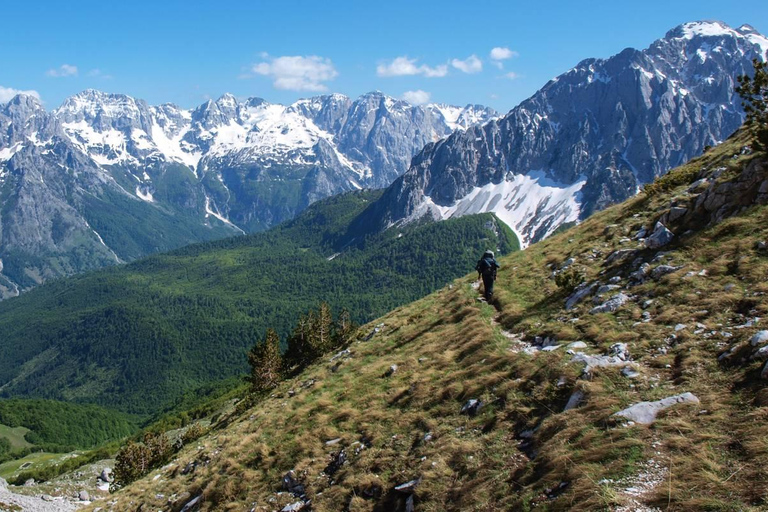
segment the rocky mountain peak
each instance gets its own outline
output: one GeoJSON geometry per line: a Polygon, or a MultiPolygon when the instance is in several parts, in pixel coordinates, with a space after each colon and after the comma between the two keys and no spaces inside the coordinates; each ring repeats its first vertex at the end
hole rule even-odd
{"type": "Polygon", "coordinates": [[[518,233],[524,245],[548,236],[564,223],[577,222],[595,211],[636,194],[641,186],[730,136],[742,123],[743,111],[734,90],[737,76],[751,71],[753,57],[766,58],[768,39],[752,30],[739,32],[720,22],[693,22],[678,26],[645,50],[627,49],[608,59],[585,59],[572,69],[547,83],[542,89],[501,118],[430,144],[413,159],[410,169],[396,181],[369,212],[368,224],[385,227],[394,223],[410,222],[425,216],[438,219],[491,210],[518,233]]]}

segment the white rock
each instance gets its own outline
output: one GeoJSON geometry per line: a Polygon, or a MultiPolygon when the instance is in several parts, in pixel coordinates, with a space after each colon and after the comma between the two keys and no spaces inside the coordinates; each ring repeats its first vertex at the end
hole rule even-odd
{"type": "Polygon", "coordinates": [[[614,414],[614,416],[622,417],[634,422],[646,425],[652,424],[655,420],[658,413],[677,404],[692,403],[700,403],[699,399],[692,393],[688,392],[652,402],[640,402],[614,414]]]}
{"type": "Polygon", "coordinates": [[[763,330],[756,332],[752,337],[750,341],[751,345],[754,346],[765,344],[768,340],[768,330],[763,330]]]}

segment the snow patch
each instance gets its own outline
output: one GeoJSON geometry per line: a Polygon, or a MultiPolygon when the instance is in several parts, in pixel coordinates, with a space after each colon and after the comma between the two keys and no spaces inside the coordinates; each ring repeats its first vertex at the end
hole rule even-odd
{"type": "Polygon", "coordinates": [[[205,199],[205,209],[206,213],[205,217],[207,218],[210,216],[212,216],[224,223],[233,227],[245,235],[245,231],[240,228],[219,213],[215,211],[211,208],[211,203],[210,199],[206,194],[205,199]]]}
{"type": "Polygon", "coordinates": [[[548,178],[543,171],[532,171],[527,174],[518,174],[497,184],[490,183],[481,187],[475,187],[466,195],[449,207],[435,204],[429,196],[425,196],[424,201],[406,221],[415,220],[428,213],[440,220],[472,214],[491,212],[514,231],[518,237],[523,248],[527,247],[536,236],[545,237],[551,235],[561,224],[578,220],[580,209],[580,191],[586,182],[585,178],[581,178],[571,185],[561,184],[548,178]]]}
{"type": "Polygon", "coordinates": [[[18,142],[12,146],[6,148],[0,149],[0,161],[7,161],[11,159],[15,153],[16,153],[24,147],[22,143],[18,142]]]}
{"type": "Polygon", "coordinates": [[[135,190],[136,195],[141,199],[145,201],[150,203],[154,202],[154,199],[152,193],[147,190],[147,191],[143,192],[138,185],[135,190]]]}

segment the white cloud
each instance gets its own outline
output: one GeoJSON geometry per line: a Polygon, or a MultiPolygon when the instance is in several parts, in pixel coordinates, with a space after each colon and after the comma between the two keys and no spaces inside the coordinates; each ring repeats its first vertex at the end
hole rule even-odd
{"type": "Polygon", "coordinates": [[[414,105],[420,105],[429,102],[431,97],[431,93],[421,90],[417,90],[413,91],[407,91],[402,94],[402,99],[414,105]]]}
{"type": "Polygon", "coordinates": [[[503,75],[503,76],[508,79],[513,80],[520,78],[520,75],[514,72],[510,72],[503,75]]]}
{"type": "Polygon", "coordinates": [[[272,77],[275,89],[301,91],[327,91],[327,86],[323,83],[334,79],[338,74],[330,59],[317,56],[290,56],[272,57],[262,52],[261,57],[269,61],[259,63],[252,66],[251,71],[257,74],[272,77]]]}
{"type": "Polygon", "coordinates": [[[498,61],[505,60],[513,58],[519,56],[519,53],[510,49],[506,47],[494,47],[490,53],[490,59],[498,61]]]}
{"type": "Polygon", "coordinates": [[[425,65],[416,66],[417,59],[410,59],[406,56],[400,56],[388,63],[382,63],[377,66],[377,75],[381,77],[406,76],[409,75],[422,75],[429,78],[436,77],[443,77],[447,75],[448,69],[448,65],[440,65],[433,67],[425,65]]]}
{"type": "Polygon", "coordinates": [[[482,71],[482,61],[474,54],[464,60],[454,59],[451,61],[451,65],[455,68],[465,73],[472,74],[482,71]]]}
{"type": "Polygon", "coordinates": [[[46,75],[52,77],[59,77],[78,76],[78,70],[77,66],[66,64],[62,64],[59,68],[55,69],[51,69],[46,72],[46,75]]]}
{"type": "Polygon", "coordinates": [[[7,88],[0,85],[0,103],[6,103],[14,97],[19,94],[24,94],[32,96],[39,100],[40,100],[40,96],[38,92],[34,90],[20,90],[12,88],[7,88]]]}

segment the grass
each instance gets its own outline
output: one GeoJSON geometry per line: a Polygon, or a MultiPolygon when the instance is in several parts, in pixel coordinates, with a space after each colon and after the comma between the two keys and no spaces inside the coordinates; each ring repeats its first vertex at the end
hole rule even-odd
{"type": "Polygon", "coordinates": [[[36,452],[22,458],[0,464],[0,477],[8,480],[13,478],[23,471],[28,471],[34,469],[38,469],[53,464],[57,464],[69,458],[74,456],[74,454],[66,454],[42,452],[36,452]]]}
{"type": "Polygon", "coordinates": [[[10,442],[12,451],[32,446],[25,438],[25,434],[29,432],[29,429],[22,427],[17,427],[13,428],[5,425],[0,424],[0,437],[6,438],[10,442]]]}
{"type": "MultiPolygon", "coordinates": [[[[296,378],[282,383],[273,394],[242,414],[225,417],[192,447],[185,448],[174,462],[114,495],[114,510],[181,508],[191,497],[201,495],[203,510],[278,510],[296,499],[281,491],[281,477],[291,469],[305,485],[314,510],[378,511],[403,509],[405,497],[393,487],[420,478],[414,497],[418,510],[608,510],[631,503],[621,479],[640,478],[649,460],[666,469],[661,482],[639,498],[645,505],[668,510],[760,510],[768,507],[768,393],[759,377],[762,362],[747,359],[720,364],[717,356],[733,347],[746,355],[749,338],[763,325],[739,328],[749,319],[768,314],[768,254],[755,249],[756,241],[768,239],[768,206],[755,206],[714,226],[699,226],[690,234],[678,237],[657,262],[684,266],[678,271],[627,290],[635,299],[613,313],[591,315],[589,298],[568,312],[564,307],[566,295],[551,278],[552,268],[571,257],[588,282],[628,275],[632,261],[604,265],[612,251],[638,246],[621,240],[643,226],[652,226],[674,197],[685,198],[688,183],[707,168],[745,166],[750,157],[739,154],[744,141],[740,134],[691,163],[662,191],[637,197],[591,217],[583,223],[502,260],[494,306],[479,302],[471,274],[419,301],[393,311],[364,327],[338,369],[325,358],[296,378]],[[585,341],[588,353],[604,354],[614,342],[626,342],[640,376],[629,380],[616,368],[595,368],[588,380],[564,349],[530,355],[520,350],[518,338],[530,342],[537,336],[555,337],[559,343],[585,341]],[[662,412],[651,426],[617,424],[612,414],[636,402],[655,400],[684,392],[693,392],[701,403],[677,406],[662,412]],[[342,447],[349,461],[331,476],[324,471],[342,447]],[[473,417],[459,413],[463,404],[473,397],[485,404],[473,417]],[[576,389],[585,395],[581,406],[564,412],[565,403],[576,389]],[[370,341],[363,341],[377,323],[384,326],[370,341]],[[191,462],[198,462],[194,472],[180,473],[191,462]],[[383,376],[393,363],[399,368],[390,377],[383,376]]],[[[641,249],[636,255],[653,262],[658,252],[641,249]]],[[[718,179],[733,179],[739,175],[730,169],[718,179]]]]}

